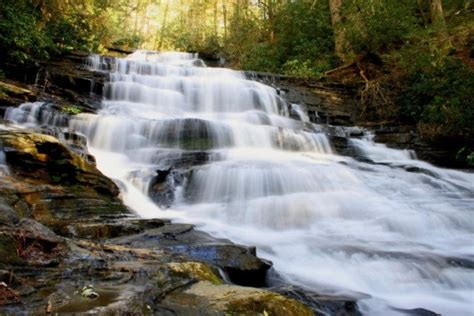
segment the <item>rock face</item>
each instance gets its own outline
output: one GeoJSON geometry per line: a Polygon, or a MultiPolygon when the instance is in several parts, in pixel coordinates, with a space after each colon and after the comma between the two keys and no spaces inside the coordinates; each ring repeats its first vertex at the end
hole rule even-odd
{"type": "Polygon", "coordinates": [[[8,93],[5,98],[0,96],[0,114],[2,114],[2,107],[18,105],[26,101],[42,101],[53,102],[61,107],[68,107],[72,104],[77,107],[83,112],[94,112],[98,109],[103,91],[106,74],[99,72],[91,72],[84,67],[84,63],[88,55],[87,53],[71,52],[70,54],[63,56],[60,60],[50,61],[44,63],[23,65],[15,64],[1,64],[6,76],[13,81],[7,83],[13,83],[17,88],[14,90],[23,89],[29,92],[22,92],[22,95],[8,93]]]}
{"type": "Polygon", "coordinates": [[[22,215],[33,218],[45,223],[59,222],[64,220],[103,214],[121,214],[127,211],[118,198],[119,190],[113,182],[101,174],[95,167],[79,156],[71,152],[55,138],[47,135],[17,131],[0,131],[0,142],[2,146],[6,161],[10,169],[10,177],[1,179],[2,200],[11,205],[22,215]]]}
{"type": "Polygon", "coordinates": [[[326,124],[352,126],[356,123],[357,114],[356,89],[353,87],[334,82],[325,82],[312,80],[311,82],[303,79],[282,75],[254,72],[246,72],[246,75],[252,79],[259,81],[277,88],[285,100],[290,103],[302,104],[306,108],[310,122],[326,124]]]}
{"type": "MultiPolygon", "coordinates": [[[[474,148],[473,141],[462,139],[452,139],[428,140],[424,139],[418,134],[416,125],[399,122],[371,122],[361,116],[362,108],[358,101],[358,87],[335,82],[316,80],[306,80],[288,76],[254,72],[245,72],[248,77],[272,86],[278,89],[285,100],[290,103],[301,104],[306,110],[310,121],[314,123],[329,124],[335,126],[360,126],[371,130],[375,135],[375,141],[384,143],[393,148],[414,150],[418,158],[442,167],[459,168],[469,168],[465,159],[457,154],[463,147],[474,148]]],[[[346,154],[342,150],[341,154],[346,154]]]]}
{"type": "Polygon", "coordinates": [[[226,240],[218,240],[185,224],[173,224],[168,221],[156,219],[149,220],[134,218],[118,199],[119,190],[115,184],[100,173],[93,164],[71,151],[52,136],[21,130],[7,128],[0,131],[0,144],[9,173],[0,176],[0,282],[0,313],[14,314],[75,313],[162,315],[226,315],[231,314],[268,315],[313,315],[311,309],[295,300],[271,291],[234,285],[223,279],[239,284],[265,286],[266,274],[272,263],[256,257],[255,248],[235,245],[226,240]]]}
{"type": "Polygon", "coordinates": [[[14,82],[8,82],[0,81],[0,110],[1,110],[8,106],[15,106],[23,102],[32,101],[36,99],[35,93],[27,87],[23,85],[19,85],[18,83],[14,82]]]}

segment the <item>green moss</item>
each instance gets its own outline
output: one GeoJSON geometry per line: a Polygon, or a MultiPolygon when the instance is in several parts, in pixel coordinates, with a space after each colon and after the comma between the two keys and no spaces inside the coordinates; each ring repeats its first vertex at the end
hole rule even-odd
{"type": "Polygon", "coordinates": [[[226,315],[238,315],[247,314],[250,310],[253,314],[257,313],[261,315],[274,315],[297,316],[314,315],[309,308],[301,303],[277,294],[270,292],[266,294],[258,295],[254,297],[249,297],[233,300],[227,305],[226,315]]]}
{"type": "Polygon", "coordinates": [[[216,285],[223,284],[223,280],[216,275],[210,267],[206,264],[198,262],[186,262],[182,263],[169,263],[168,265],[175,274],[177,276],[188,278],[192,278],[201,281],[208,281],[216,285]]]}
{"type": "Polygon", "coordinates": [[[82,109],[76,106],[72,105],[69,105],[62,107],[61,111],[67,114],[74,115],[81,113],[82,113],[82,109]]]}

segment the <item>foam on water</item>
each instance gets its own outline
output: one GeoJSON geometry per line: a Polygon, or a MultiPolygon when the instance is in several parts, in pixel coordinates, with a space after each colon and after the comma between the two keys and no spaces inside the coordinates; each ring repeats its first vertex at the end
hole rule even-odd
{"type": "Polygon", "coordinates": [[[441,169],[416,159],[411,152],[391,149],[373,142],[370,138],[352,139],[350,143],[370,164],[334,154],[324,128],[310,123],[302,107],[291,106],[301,121],[289,119],[289,107],[274,88],[246,79],[241,73],[222,68],[207,68],[194,54],[139,51],[126,58],[107,63],[100,57],[91,57],[88,66],[97,71],[111,69],[102,108],[98,115],[80,114],[70,121],[70,127],[86,135],[99,168],[120,183],[125,203],[143,217],[167,217],[196,224],[217,236],[229,238],[236,242],[258,245],[259,255],[272,260],[277,271],[290,281],[318,292],[353,296],[361,299],[359,304],[365,313],[375,315],[401,314],[397,309],[424,308],[448,315],[470,315],[473,309],[474,267],[473,231],[474,175],[463,172],[441,169]],[[156,169],[171,167],[176,158],[205,151],[207,163],[197,163],[179,191],[172,209],[160,210],[146,195],[149,177],[156,169]]]}

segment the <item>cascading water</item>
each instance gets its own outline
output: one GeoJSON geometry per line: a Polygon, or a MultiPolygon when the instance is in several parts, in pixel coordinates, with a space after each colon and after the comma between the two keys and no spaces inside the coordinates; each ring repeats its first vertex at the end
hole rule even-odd
{"type": "Polygon", "coordinates": [[[98,71],[110,71],[110,80],[105,87],[105,97],[99,114],[79,114],[69,121],[70,128],[86,135],[100,170],[121,184],[124,202],[143,217],[168,217],[197,224],[201,229],[237,242],[257,245],[260,255],[273,261],[275,269],[293,283],[319,292],[356,296],[363,312],[375,315],[404,314],[397,309],[424,308],[448,315],[468,315],[473,311],[474,267],[473,230],[474,175],[462,172],[440,169],[415,159],[409,152],[390,149],[366,139],[352,139],[349,144],[371,164],[334,154],[324,127],[309,123],[303,109],[295,105],[292,109],[302,120],[291,120],[288,106],[273,88],[245,78],[241,73],[222,68],[206,68],[196,55],[183,53],[153,53],[140,51],[110,64],[99,57],[92,57],[88,65],[98,71]],[[186,170],[180,179],[169,209],[159,209],[147,195],[155,170],[180,169],[186,170]]]}

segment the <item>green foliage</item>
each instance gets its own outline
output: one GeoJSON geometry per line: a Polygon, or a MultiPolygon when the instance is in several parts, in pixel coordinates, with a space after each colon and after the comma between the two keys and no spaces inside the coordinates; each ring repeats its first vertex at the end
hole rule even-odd
{"type": "Polygon", "coordinates": [[[76,49],[87,51],[89,51],[97,48],[99,44],[90,24],[86,17],[81,14],[69,16],[61,16],[54,20],[50,20],[46,25],[46,29],[45,29],[47,36],[56,44],[52,49],[58,53],[65,51],[76,49]]]}
{"type": "Polygon", "coordinates": [[[466,161],[469,166],[474,166],[474,152],[471,153],[467,156],[466,161]]]}
{"type": "Polygon", "coordinates": [[[113,32],[118,33],[118,21],[110,11],[111,3],[105,0],[72,0],[65,4],[63,1],[49,1],[3,0],[0,4],[0,56],[2,60],[23,63],[50,58],[71,50],[96,51],[100,50],[103,45],[111,42],[113,32]]]}
{"type": "Polygon", "coordinates": [[[133,35],[121,37],[113,42],[112,41],[112,45],[117,46],[121,46],[129,48],[134,48],[138,47],[143,43],[143,39],[142,36],[135,34],[131,34],[133,35]]]}
{"type": "Polygon", "coordinates": [[[0,57],[4,60],[11,60],[22,63],[26,62],[32,58],[46,58],[49,56],[48,47],[52,45],[51,41],[45,33],[41,31],[38,25],[40,21],[40,15],[29,5],[27,1],[19,0],[3,0],[0,4],[0,57]]]}
{"type": "Polygon", "coordinates": [[[456,155],[456,160],[458,160],[460,162],[464,162],[469,166],[474,166],[474,151],[466,146],[465,146],[459,150],[456,155]]]}
{"type": "Polygon", "coordinates": [[[78,107],[73,105],[70,105],[62,107],[62,112],[72,115],[74,115],[78,114],[82,112],[81,108],[78,107]]]}
{"type": "Polygon", "coordinates": [[[290,75],[290,76],[303,77],[307,78],[308,77],[316,77],[318,74],[312,66],[312,64],[310,60],[301,61],[297,59],[293,59],[288,61],[283,65],[283,69],[284,73],[290,75]]]}
{"type": "Polygon", "coordinates": [[[268,72],[279,72],[280,57],[279,55],[280,51],[275,47],[266,43],[257,44],[252,47],[249,47],[247,51],[243,52],[240,58],[240,61],[242,69],[247,70],[259,71],[268,72]]]}
{"type": "Polygon", "coordinates": [[[344,14],[347,18],[345,24],[347,31],[347,38],[350,45],[350,49],[356,54],[363,51],[371,52],[375,53],[384,52],[402,45],[407,35],[413,28],[417,27],[418,22],[414,13],[416,10],[416,1],[406,0],[401,0],[397,1],[389,0],[370,1],[362,0],[351,1],[345,2],[344,14]]]}
{"type": "Polygon", "coordinates": [[[313,77],[335,66],[333,36],[329,9],[327,1],[291,1],[273,5],[272,16],[262,19],[251,12],[247,14],[234,14],[229,24],[229,32],[227,40],[223,48],[226,55],[232,61],[243,69],[270,72],[281,72],[291,75],[305,77],[313,77]]]}
{"type": "Polygon", "coordinates": [[[398,99],[398,103],[400,106],[400,114],[406,119],[416,122],[420,122],[429,128],[426,130],[429,136],[435,137],[439,135],[444,135],[474,137],[474,105],[472,102],[472,87],[474,87],[474,71],[457,59],[450,57],[444,60],[442,64],[433,64],[428,68],[422,68],[418,65],[411,70],[405,78],[406,84],[398,99]]]}

